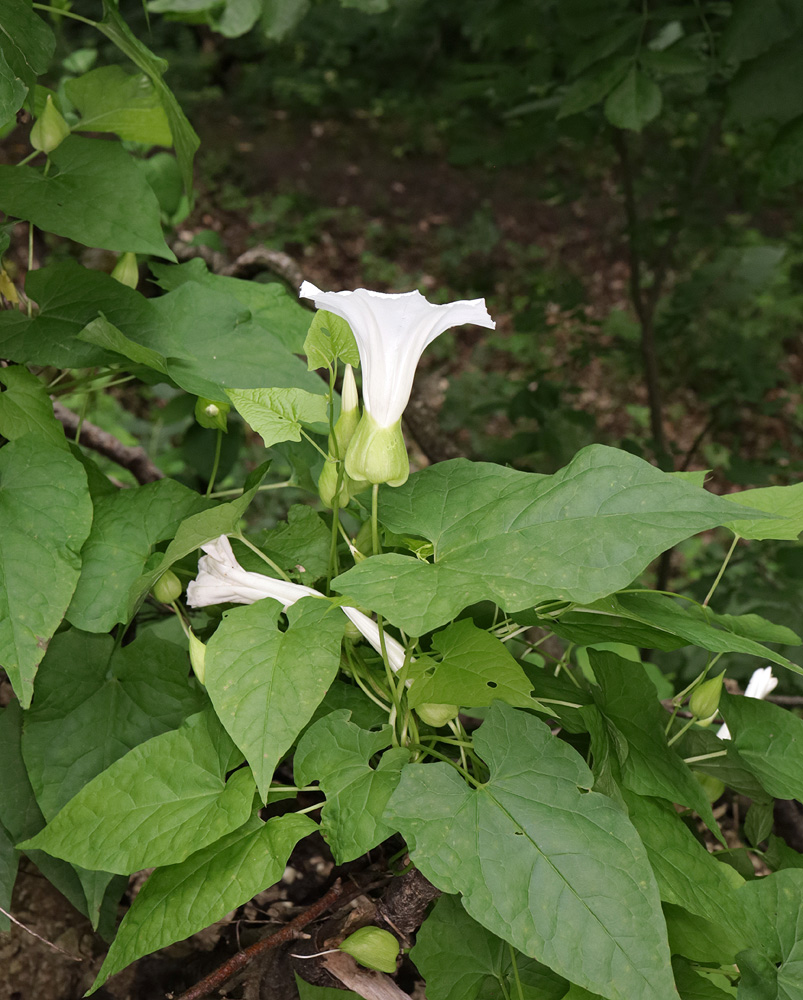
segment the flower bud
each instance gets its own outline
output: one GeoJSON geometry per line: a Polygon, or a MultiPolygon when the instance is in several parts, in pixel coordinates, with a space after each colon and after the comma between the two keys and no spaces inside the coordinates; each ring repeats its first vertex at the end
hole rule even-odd
{"type": "Polygon", "coordinates": [[[327,508],[334,508],[336,499],[338,508],[343,508],[347,506],[351,498],[350,485],[358,486],[355,492],[359,492],[360,487],[347,476],[344,471],[340,473],[340,492],[337,491],[339,463],[332,458],[330,453],[330,458],[325,462],[318,481],[318,490],[321,501],[327,508]]]}
{"type": "Polygon", "coordinates": [[[188,633],[189,643],[189,652],[192,668],[198,681],[203,685],[205,682],[205,665],[206,645],[190,629],[188,633]]]}
{"type": "Polygon", "coordinates": [[[125,286],[136,289],[139,279],[139,273],[136,255],[131,252],[126,252],[120,256],[110,276],[115,279],[125,286]]]}
{"type": "Polygon", "coordinates": [[[198,397],[195,406],[195,418],[202,427],[227,432],[227,416],[231,408],[229,403],[202,397],[198,397]]]}
{"type": "Polygon", "coordinates": [[[705,792],[710,802],[713,803],[717,801],[725,790],[725,784],[717,777],[702,772],[694,771],[694,777],[705,792]]]}
{"type": "Polygon", "coordinates": [[[709,725],[718,710],[722,688],[722,683],[724,675],[724,671],[715,678],[710,678],[697,686],[692,693],[689,702],[689,709],[700,725],[709,725]]]}
{"type": "Polygon", "coordinates": [[[421,720],[425,723],[435,728],[440,728],[459,714],[459,709],[457,705],[433,703],[425,703],[417,706],[415,710],[421,720]]]}
{"type": "Polygon", "coordinates": [[[401,427],[401,417],[393,425],[386,427],[380,426],[370,414],[365,410],[346,453],[346,471],[355,480],[363,480],[373,484],[386,483],[391,486],[401,486],[409,477],[409,461],[401,427]]]}
{"type": "Polygon", "coordinates": [[[176,600],[182,592],[182,586],[178,577],[171,570],[167,570],[156,582],[153,587],[152,592],[154,596],[159,602],[168,604],[176,600]]]}
{"type": "Polygon", "coordinates": [[[396,972],[397,959],[400,951],[398,939],[391,933],[376,926],[368,926],[358,929],[341,943],[340,949],[350,955],[360,964],[369,969],[391,974],[396,972]]]}
{"type": "Polygon", "coordinates": [[[65,120],[54,104],[51,95],[48,94],[43,112],[36,121],[30,133],[30,142],[34,149],[44,152],[48,155],[59,146],[70,133],[70,128],[65,120]]]}

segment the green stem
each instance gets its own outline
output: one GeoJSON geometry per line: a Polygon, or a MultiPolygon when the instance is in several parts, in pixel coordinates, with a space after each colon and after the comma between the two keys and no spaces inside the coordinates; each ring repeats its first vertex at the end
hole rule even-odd
{"type": "Polygon", "coordinates": [[[301,430],[301,435],[323,456],[324,460],[328,461],[329,457],[328,453],[324,451],[314,440],[313,438],[302,429],[301,430]]]}
{"type": "Polygon", "coordinates": [[[684,763],[689,764],[695,763],[720,757],[727,755],[728,751],[726,750],[720,750],[722,751],[712,752],[707,754],[689,757],[690,758],[684,758],[684,763]]]}
{"type": "Polygon", "coordinates": [[[697,720],[693,718],[693,719],[688,720],[684,726],[667,741],[667,746],[671,746],[694,724],[697,720]]]}
{"type": "Polygon", "coordinates": [[[372,535],[373,555],[381,554],[381,549],[379,540],[378,521],[378,492],[379,484],[374,484],[372,491],[371,529],[372,535]]]}
{"type": "Polygon", "coordinates": [[[517,993],[519,1000],[524,1000],[523,990],[516,959],[515,951],[508,941],[508,946],[510,954],[511,964],[516,985],[517,993]]]}
{"type": "MultiPolygon", "coordinates": [[[[208,494],[209,499],[216,499],[224,497],[229,497],[240,496],[245,492],[242,487],[233,489],[218,491],[208,494]]],[[[260,492],[289,487],[295,485],[291,479],[283,482],[263,485],[258,488],[257,492],[260,492]]]]}
{"type": "Polygon", "coordinates": [[[24,166],[37,156],[42,151],[38,150],[34,150],[15,165],[17,166],[24,166]]]}
{"type": "Polygon", "coordinates": [[[429,747],[419,744],[411,744],[407,747],[412,750],[417,749],[422,750],[425,754],[433,756],[442,761],[447,763],[457,770],[466,781],[478,788],[482,787],[483,783],[479,781],[449,757],[429,747]]]}
{"type": "Polygon", "coordinates": [[[710,589],[703,602],[703,607],[707,607],[728,565],[732,555],[741,536],[736,533],[730,548],[710,589]]]}
{"type": "Polygon", "coordinates": [[[210,497],[218,470],[220,461],[222,444],[223,431],[219,428],[216,432],[216,437],[215,452],[212,470],[205,494],[206,498],[210,497]]]}
{"type": "Polygon", "coordinates": [[[76,20],[95,28],[99,28],[99,22],[94,21],[82,16],[66,10],[57,8],[44,4],[33,2],[32,8],[56,15],[60,17],[65,17],[76,20]]]}
{"type": "MultiPolygon", "coordinates": [[[[29,222],[28,247],[28,274],[31,273],[33,266],[33,224],[29,222]]],[[[29,319],[32,317],[32,302],[30,298],[27,299],[27,315],[29,319]]],[[[27,275],[26,277],[26,285],[27,283],[27,275]]]]}
{"type": "Polygon", "coordinates": [[[281,577],[286,581],[290,582],[290,577],[269,557],[256,546],[252,543],[241,533],[237,533],[233,536],[249,548],[265,562],[281,577]]]}

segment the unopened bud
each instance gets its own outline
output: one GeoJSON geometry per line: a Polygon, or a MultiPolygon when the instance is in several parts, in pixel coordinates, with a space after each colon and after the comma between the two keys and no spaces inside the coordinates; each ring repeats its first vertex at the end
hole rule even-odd
{"type": "Polygon", "coordinates": [[[125,286],[136,289],[139,281],[139,273],[136,255],[131,252],[126,252],[120,256],[111,274],[112,277],[125,286]]]}
{"type": "Polygon", "coordinates": [[[716,714],[719,706],[723,683],[724,671],[715,678],[709,679],[698,685],[693,691],[689,700],[689,709],[700,725],[709,725],[716,714]]]}
{"type": "Polygon", "coordinates": [[[397,960],[400,949],[398,940],[392,933],[375,926],[367,926],[358,929],[341,943],[340,950],[349,954],[360,964],[369,969],[391,974],[396,972],[397,960]]]}
{"type": "Polygon", "coordinates": [[[424,723],[435,728],[440,728],[459,714],[459,708],[457,705],[434,703],[424,703],[416,707],[415,711],[424,723]]]}
{"type": "Polygon", "coordinates": [[[190,629],[188,634],[189,640],[189,652],[191,664],[194,673],[199,682],[203,685],[205,682],[205,665],[206,645],[190,629]]]}
{"type": "Polygon", "coordinates": [[[30,133],[30,142],[34,149],[44,152],[48,155],[59,146],[71,131],[69,126],[53,102],[52,96],[48,94],[42,114],[36,121],[30,133]]]}
{"type": "Polygon", "coordinates": [[[168,604],[176,600],[182,592],[182,586],[178,577],[171,570],[167,570],[156,582],[153,587],[152,592],[154,596],[159,602],[168,604]]]}
{"type": "Polygon", "coordinates": [[[693,771],[694,777],[703,789],[711,803],[716,802],[721,796],[725,790],[725,783],[716,777],[702,772],[693,771]]]}
{"type": "Polygon", "coordinates": [[[202,427],[227,432],[227,416],[230,410],[230,404],[226,402],[202,397],[198,397],[195,406],[195,418],[202,427]]]}

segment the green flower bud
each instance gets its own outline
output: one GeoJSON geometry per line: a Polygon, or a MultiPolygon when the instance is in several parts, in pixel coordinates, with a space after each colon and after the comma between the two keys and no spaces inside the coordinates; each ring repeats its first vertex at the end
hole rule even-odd
{"type": "Polygon", "coordinates": [[[393,934],[376,926],[368,926],[358,929],[341,943],[340,949],[350,955],[360,964],[369,969],[391,974],[396,972],[397,959],[400,951],[399,942],[393,934]]]}
{"type": "MultiPolygon", "coordinates": [[[[337,490],[339,462],[332,460],[330,455],[330,459],[325,462],[318,481],[318,489],[321,500],[326,507],[330,508],[334,507],[337,490]]],[[[342,508],[347,506],[353,494],[361,491],[365,487],[355,482],[343,472],[341,476],[340,492],[337,496],[337,507],[342,508]]]]}
{"type": "Polygon", "coordinates": [[[439,728],[445,725],[449,721],[457,717],[459,713],[459,709],[457,705],[433,703],[426,703],[417,706],[415,710],[423,722],[435,728],[439,728]]]}
{"type": "Polygon", "coordinates": [[[195,418],[202,427],[227,432],[227,416],[231,407],[228,402],[201,397],[197,397],[195,408],[195,418]]]}
{"type": "Polygon", "coordinates": [[[693,773],[695,778],[705,792],[710,802],[713,803],[718,800],[725,790],[725,784],[718,778],[714,776],[700,772],[694,771],[693,773]]]}
{"type": "Polygon", "coordinates": [[[343,380],[341,399],[341,413],[334,425],[334,435],[336,439],[337,449],[334,448],[334,442],[329,441],[329,449],[331,453],[343,458],[360,422],[360,413],[357,389],[352,367],[347,364],[343,380]]]}
{"type": "Polygon", "coordinates": [[[48,94],[43,112],[36,121],[30,133],[30,142],[34,149],[44,152],[48,155],[59,146],[71,131],[69,126],[53,102],[52,96],[48,94]]]}
{"type": "Polygon", "coordinates": [[[203,685],[205,682],[205,665],[206,645],[190,629],[188,634],[189,640],[189,652],[192,668],[198,681],[203,685]]]}
{"type": "Polygon", "coordinates": [[[718,709],[722,690],[722,683],[724,675],[724,671],[715,678],[710,678],[697,686],[692,693],[689,702],[689,709],[700,725],[706,725],[710,723],[716,714],[718,709]]]}
{"type": "Polygon", "coordinates": [[[401,486],[409,477],[409,460],[401,429],[401,417],[391,427],[381,427],[366,410],[363,415],[346,453],[346,471],[353,479],[366,481],[373,484],[386,483],[391,486],[401,486]]]}
{"type": "Polygon", "coordinates": [[[139,274],[136,256],[133,252],[126,252],[120,256],[110,276],[130,288],[136,289],[139,279],[139,274]]]}
{"type": "Polygon", "coordinates": [[[182,592],[182,585],[178,577],[171,570],[167,570],[156,582],[153,587],[152,592],[155,598],[162,603],[168,604],[176,600],[182,592]]]}

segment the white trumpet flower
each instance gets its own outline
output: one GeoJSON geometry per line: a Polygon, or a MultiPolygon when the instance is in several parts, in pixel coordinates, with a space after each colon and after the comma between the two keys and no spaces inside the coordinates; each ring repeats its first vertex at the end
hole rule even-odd
{"type": "MultiPolygon", "coordinates": [[[[280,602],[285,610],[297,601],[307,596],[324,597],[319,591],[307,586],[269,577],[259,573],[244,570],[237,561],[228,538],[224,535],[202,546],[205,555],[200,558],[198,576],[187,586],[187,604],[193,608],[225,603],[251,604],[266,597],[280,602]]],[[[340,606],[342,610],[376,651],[382,656],[382,638],[378,625],[368,616],[354,607],[340,606]]],[[[385,633],[384,642],[389,664],[395,673],[404,665],[405,648],[395,639],[385,633]]]]}
{"type": "MultiPolygon", "coordinates": [[[[745,697],[763,700],[774,690],[778,683],[778,679],[773,675],[771,666],[755,670],[752,675],[745,691],[745,697]]],[[[719,739],[726,740],[732,739],[727,724],[720,727],[716,734],[719,739]]]]}
{"type": "Polygon", "coordinates": [[[317,307],[332,312],[348,322],[354,334],[361,360],[364,413],[346,452],[346,472],[352,479],[398,486],[405,482],[409,474],[409,463],[401,430],[401,417],[409,399],[416,368],[424,349],[442,333],[453,327],[468,323],[494,329],[495,325],[487,310],[484,299],[463,300],[444,305],[430,304],[419,291],[397,294],[380,293],[360,288],[354,291],[324,292],[306,280],[300,287],[300,297],[312,299],[317,307]]]}

